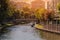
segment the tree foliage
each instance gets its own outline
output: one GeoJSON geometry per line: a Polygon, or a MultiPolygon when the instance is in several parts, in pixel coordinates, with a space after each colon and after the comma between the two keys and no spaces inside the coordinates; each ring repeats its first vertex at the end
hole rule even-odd
{"type": "Polygon", "coordinates": [[[57,4],[58,13],[60,14],[60,3],[57,4]]]}
{"type": "Polygon", "coordinates": [[[58,3],[57,7],[60,12],[60,3],[58,3]]]}
{"type": "Polygon", "coordinates": [[[8,17],[7,8],[8,10],[8,5],[7,1],[9,0],[0,0],[0,23],[1,23],[8,17]]]}
{"type": "Polygon", "coordinates": [[[42,19],[43,18],[43,14],[44,14],[46,10],[44,8],[40,8],[35,11],[35,15],[37,19],[42,19]]]}
{"type": "Polygon", "coordinates": [[[8,3],[8,14],[9,16],[13,16],[13,14],[16,10],[17,12],[15,5],[10,3],[10,0],[8,3]]]}
{"type": "Polygon", "coordinates": [[[54,11],[52,10],[47,10],[43,8],[39,8],[41,9],[37,9],[35,12],[35,17],[39,20],[45,21],[50,20],[52,20],[54,16],[54,11]]]}

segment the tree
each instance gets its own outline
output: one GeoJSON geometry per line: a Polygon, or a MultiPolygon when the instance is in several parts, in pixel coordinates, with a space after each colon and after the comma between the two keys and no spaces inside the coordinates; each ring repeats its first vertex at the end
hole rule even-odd
{"type": "Polygon", "coordinates": [[[30,12],[30,8],[28,8],[27,6],[22,8],[23,12],[22,10],[23,13],[23,15],[25,18],[29,18],[31,13],[30,12]]]}
{"type": "Polygon", "coordinates": [[[36,18],[40,20],[43,19],[43,14],[44,14],[46,10],[44,8],[40,8],[36,10],[35,13],[36,18]]]}
{"type": "Polygon", "coordinates": [[[16,5],[13,4],[15,3],[12,4],[9,0],[8,5],[8,14],[10,17],[14,15],[13,14],[16,10],[17,12],[16,5]]]}
{"type": "Polygon", "coordinates": [[[8,3],[6,2],[9,0],[0,0],[0,6],[1,4],[0,11],[0,23],[2,24],[3,21],[7,19],[8,15],[7,11],[8,7],[8,3]]]}
{"type": "Polygon", "coordinates": [[[35,16],[37,19],[37,23],[41,23],[39,22],[45,19],[44,18],[45,14],[44,16],[46,9],[42,8],[38,8],[35,12],[35,16]]]}
{"type": "Polygon", "coordinates": [[[60,4],[59,2],[57,6],[59,11],[60,11],[60,4]]]}
{"type": "Polygon", "coordinates": [[[20,14],[18,9],[17,11],[14,11],[13,16],[14,19],[19,19],[20,18],[20,14]]]}
{"type": "Polygon", "coordinates": [[[58,12],[59,14],[60,12],[60,4],[59,2],[57,6],[58,12]]]}

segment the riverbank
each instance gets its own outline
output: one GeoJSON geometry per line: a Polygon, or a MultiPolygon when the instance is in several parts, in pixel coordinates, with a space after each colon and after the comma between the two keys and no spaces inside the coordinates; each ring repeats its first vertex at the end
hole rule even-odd
{"type": "Polygon", "coordinates": [[[8,22],[10,23],[5,23],[2,25],[0,25],[0,31],[8,27],[10,27],[14,25],[15,24],[8,22]]]}
{"type": "Polygon", "coordinates": [[[0,25],[0,31],[8,27],[10,27],[16,25],[21,24],[21,25],[29,23],[30,22],[20,22],[13,21],[9,22],[3,23],[3,25],[0,25]]]}
{"type": "MultiPolygon", "coordinates": [[[[56,33],[60,34],[60,30],[59,32],[57,28],[57,30],[51,30],[51,28],[48,29],[47,26],[42,25],[38,24],[34,24],[36,25],[34,27],[40,30],[47,31],[47,32],[56,33]],[[45,29],[45,27],[46,27],[46,28],[45,29]]],[[[53,27],[53,29],[54,29],[54,28],[53,27]]]]}

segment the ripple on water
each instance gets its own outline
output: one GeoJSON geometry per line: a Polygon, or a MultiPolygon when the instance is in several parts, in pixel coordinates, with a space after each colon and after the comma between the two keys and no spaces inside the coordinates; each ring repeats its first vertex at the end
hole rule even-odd
{"type": "Polygon", "coordinates": [[[17,25],[17,26],[9,28],[7,29],[12,30],[8,33],[4,34],[0,37],[1,40],[42,40],[44,39],[40,38],[38,34],[37,35],[34,29],[35,28],[33,28],[30,26],[24,25],[20,26],[22,25],[17,25]]]}

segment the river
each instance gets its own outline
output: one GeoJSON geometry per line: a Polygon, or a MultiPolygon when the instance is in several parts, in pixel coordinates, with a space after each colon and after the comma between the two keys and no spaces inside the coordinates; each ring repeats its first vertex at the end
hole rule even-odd
{"type": "Polygon", "coordinates": [[[32,28],[30,24],[25,24],[23,25],[17,25],[7,28],[5,28],[5,31],[4,29],[2,34],[0,34],[0,40],[60,40],[60,35],[58,34],[48,32],[42,31],[39,30],[34,28],[33,26],[32,28]]]}

